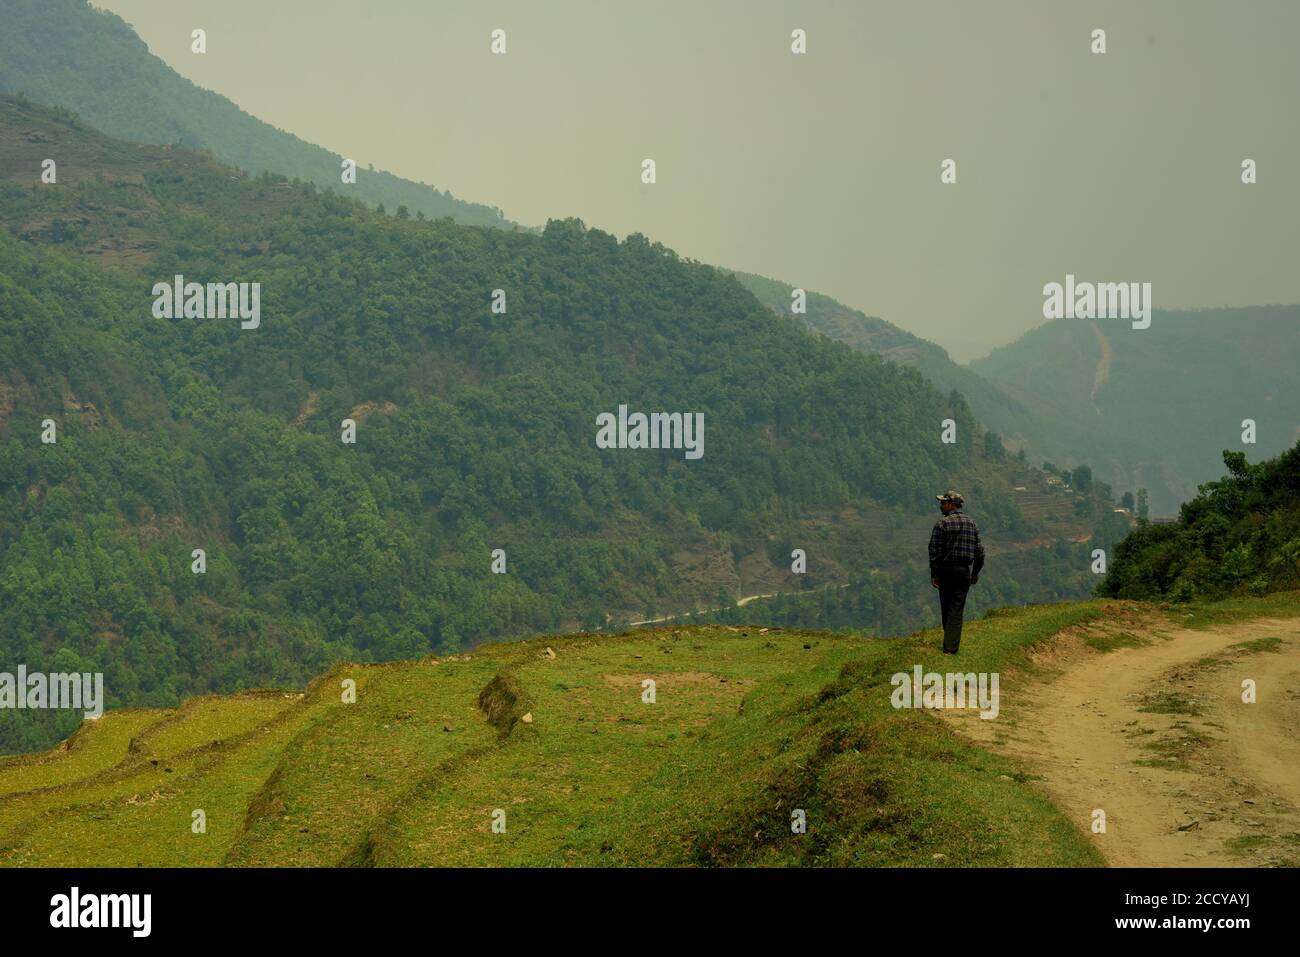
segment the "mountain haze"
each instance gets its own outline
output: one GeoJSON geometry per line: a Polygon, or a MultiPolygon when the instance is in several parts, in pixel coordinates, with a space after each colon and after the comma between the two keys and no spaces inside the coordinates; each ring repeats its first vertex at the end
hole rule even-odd
{"type": "MultiPolygon", "coordinates": [[[[1008,445],[1015,451],[1031,442],[1036,453],[1039,449],[1062,460],[1059,464],[1079,464],[1063,453],[1065,449],[1050,440],[1051,422],[1036,409],[1035,403],[1014,398],[976,372],[953,361],[942,347],[905,331],[884,320],[870,316],[817,292],[807,291],[807,313],[794,316],[812,330],[867,354],[874,354],[916,369],[943,391],[957,391],[965,398],[981,423],[1009,440],[1008,445]]],[[[781,315],[791,316],[791,286],[784,282],[738,271],[736,278],[763,303],[781,315]]]]}
{"type": "MultiPolygon", "coordinates": [[[[1246,884],[1198,903],[1136,893],[1084,912],[1048,869],[1179,868],[1300,867],[1300,304],[1148,311],[1155,303],[1257,302],[1298,292],[1285,267],[1295,186],[1275,169],[1300,141],[1273,116],[1296,69],[1291,13],[1164,1],[1104,16],[947,3],[874,9],[839,3],[503,4],[93,0],[0,0],[0,878],[12,872],[15,925],[192,939],[202,919],[173,904],[187,867],[233,940],[338,932],[315,917],[323,884],[342,885],[365,934],[417,925],[445,895],[396,872],[406,868],[1032,868],[1036,873],[963,895],[964,925],[1012,915],[1022,936],[1141,925],[1259,924],[1246,884]],[[1039,280],[1063,265],[1088,278],[1141,277],[1143,329],[1119,319],[1037,321],[1039,280]],[[366,165],[372,160],[500,201],[539,226],[366,165]],[[819,283],[937,338],[936,342],[809,289],[698,258],[819,283]],[[240,105],[366,160],[349,184],[345,157],[250,115],[240,105]],[[135,868],[128,889],[101,886],[104,868],[135,868]],[[192,20],[214,41],[187,54],[192,20]],[[1061,149],[1042,118],[1066,116],[1061,149]]],[[[874,898],[895,926],[928,922],[954,899],[902,885],[874,898]]],[[[1096,301],[1135,303],[1106,281],[1096,301]]]]}

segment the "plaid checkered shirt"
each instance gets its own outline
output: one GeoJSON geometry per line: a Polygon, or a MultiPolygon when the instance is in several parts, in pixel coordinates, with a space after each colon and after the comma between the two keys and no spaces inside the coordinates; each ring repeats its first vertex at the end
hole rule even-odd
{"type": "Polygon", "coordinates": [[[977,577],[984,564],[984,550],[976,523],[960,511],[954,511],[937,521],[933,528],[929,543],[929,560],[931,577],[938,577],[940,567],[945,565],[970,564],[972,578],[977,577]]]}

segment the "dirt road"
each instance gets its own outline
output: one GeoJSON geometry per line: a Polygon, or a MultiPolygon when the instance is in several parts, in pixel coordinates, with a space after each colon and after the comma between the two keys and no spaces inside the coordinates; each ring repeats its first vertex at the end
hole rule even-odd
{"type": "Polygon", "coordinates": [[[1110,864],[1118,866],[1255,866],[1300,864],[1300,619],[1257,620],[1196,630],[1169,625],[1167,619],[1134,619],[1102,630],[1065,632],[1036,652],[1034,677],[1003,679],[1001,717],[994,721],[972,721],[972,712],[945,712],[963,734],[1022,760],[1028,772],[1094,843],[1110,864]],[[1257,703],[1243,703],[1243,681],[1254,681],[1257,703]],[[1105,833],[1093,831],[1096,811],[1105,812],[1105,833]]]}

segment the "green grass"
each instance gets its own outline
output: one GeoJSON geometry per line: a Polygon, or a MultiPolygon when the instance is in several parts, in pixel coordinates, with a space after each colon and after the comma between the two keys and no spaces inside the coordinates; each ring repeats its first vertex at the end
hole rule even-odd
{"type": "Polygon", "coordinates": [[[1292,617],[1300,615],[1300,591],[1286,591],[1273,593],[1262,597],[1249,597],[1231,598],[1211,603],[1197,602],[1165,606],[1173,619],[1183,627],[1203,628],[1261,617],[1292,617]]]}
{"type": "Polygon", "coordinates": [[[1213,741],[1213,737],[1194,728],[1185,722],[1178,721],[1164,734],[1142,743],[1142,747],[1153,755],[1148,759],[1137,760],[1137,764],[1169,770],[1191,770],[1190,758],[1213,741]]]}
{"type": "Polygon", "coordinates": [[[1197,660],[1193,666],[1193,670],[1199,673],[1225,667],[1248,655],[1271,653],[1282,650],[1284,646],[1282,638],[1268,636],[1235,643],[1217,654],[1206,656],[1197,660]]]}
{"type": "Polygon", "coordinates": [[[1142,713],[1181,715],[1194,716],[1202,714],[1202,710],[1199,704],[1189,696],[1181,692],[1161,690],[1143,694],[1140,699],[1142,703],[1137,710],[1142,713]]]}
{"type": "Polygon", "coordinates": [[[334,708],[329,722],[317,722],[285,752],[276,770],[254,797],[240,841],[232,848],[226,863],[245,865],[285,864],[303,866],[337,865],[357,857],[371,821],[387,810],[395,795],[404,793],[432,769],[466,751],[489,746],[496,738],[476,708],[477,694],[495,673],[491,663],[474,661],[437,665],[421,662],[379,668],[354,705],[334,708]]]}
{"type": "Polygon", "coordinates": [[[1271,866],[1290,868],[1300,866],[1300,833],[1292,832],[1287,834],[1271,836],[1267,835],[1244,835],[1229,839],[1224,843],[1224,847],[1230,854],[1257,862],[1263,853],[1271,866]]]}
{"type": "Polygon", "coordinates": [[[1129,632],[1118,632],[1088,635],[1085,642],[1096,651],[1107,652],[1122,648],[1138,647],[1146,643],[1146,640],[1129,632]]]}
{"type": "MultiPolygon", "coordinates": [[[[157,866],[278,865],[564,866],[575,865],[1082,866],[1102,863],[1085,834],[1042,796],[1024,767],[974,745],[931,712],[893,709],[891,676],[899,672],[956,670],[932,630],[894,640],[752,627],[667,627],[615,636],[575,635],[485,646],[468,655],[382,665],[338,665],[303,693],[267,691],[194,699],[172,712],[128,711],[107,714],[52,753],[0,762],[0,862],[10,865],[157,866]],[[341,701],[341,681],[357,681],[357,702],[341,701]],[[192,833],[193,810],[206,813],[206,833],[192,833]],[[792,833],[791,814],[803,811],[807,833],[792,833]],[[644,680],[655,681],[655,702],[642,701],[644,680]],[[496,810],[506,813],[504,834],[491,827],[496,810]]],[[[1034,670],[1027,649],[1065,629],[1100,622],[1123,604],[1097,602],[998,610],[968,624],[957,664],[963,672],[998,671],[1007,710],[1015,681],[1034,670]]],[[[1178,764],[1182,739],[1153,742],[1153,760],[1178,764]]],[[[1187,714],[1188,701],[1152,701],[1162,713],[1187,714]]],[[[1135,635],[1111,634],[1116,647],[1135,635]]]]}
{"type": "Polygon", "coordinates": [[[274,707],[270,694],[246,693],[222,699],[206,698],[185,705],[139,736],[134,751],[122,762],[92,780],[31,794],[10,796],[0,801],[0,852],[6,863],[19,866],[172,866],[220,864],[225,848],[238,836],[248,803],[298,729],[326,707],[319,692],[295,698],[292,707],[274,707]],[[207,816],[207,834],[197,835],[190,831],[193,810],[202,809],[207,816]]]}
{"type": "Polygon", "coordinates": [[[83,779],[104,771],[126,758],[131,741],[138,732],[160,718],[164,712],[145,709],[125,709],[104,715],[100,720],[84,722],[81,728],[59,748],[46,754],[17,756],[0,759],[0,796],[51,787],[83,779]]]}

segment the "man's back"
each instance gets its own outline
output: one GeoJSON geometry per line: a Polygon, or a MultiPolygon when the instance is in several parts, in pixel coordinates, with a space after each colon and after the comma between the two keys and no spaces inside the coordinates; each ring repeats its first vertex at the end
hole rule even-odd
{"type": "Polygon", "coordinates": [[[932,532],[929,548],[929,559],[932,577],[938,574],[940,567],[950,565],[971,565],[972,577],[977,577],[984,562],[984,551],[976,523],[961,511],[955,511],[945,515],[936,522],[932,532]]]}

